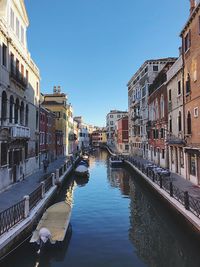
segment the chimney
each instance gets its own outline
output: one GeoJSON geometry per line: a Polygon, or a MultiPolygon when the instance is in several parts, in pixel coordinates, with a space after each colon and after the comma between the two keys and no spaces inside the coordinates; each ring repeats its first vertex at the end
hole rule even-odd
{"type": "Polygon", "coordinates": [[[61,93],[61,86],[58,86],[58,93],[61,93]]]}
{"type": "Polygon", "coordinates": [[[55,85],[53,88],[53,93],[55,94],[57,91],[57,87],[55,85]]]}
{"type": "Polygon", "coordinates": [[[194,10],[196,6],[196,1],[194,0],[190,0],[190,16],[194,10]]]}

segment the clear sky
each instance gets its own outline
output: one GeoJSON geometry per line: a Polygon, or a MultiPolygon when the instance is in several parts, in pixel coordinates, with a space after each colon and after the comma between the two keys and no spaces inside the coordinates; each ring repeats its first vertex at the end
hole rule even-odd
{"type": "Polygon", "coordinates": [[[76,0],[25,0],[30,22],[30,26],[28,30],[28,44],[32,57],[40,69],[41,75],[41,92],[45,93],[52,92],[54,85],[60,85],[63,92],[68,93],[69,101],[73,106],[75,115],[82,115],[86,122],[100,126],[105,125],[106,114],[112,109],[127,110],[128,101],[126,84],[143,62],[148,59],[172,56],[178,56],[178,48],[181,43],[179,34],[189,15],[189,0],[76,0]]]}

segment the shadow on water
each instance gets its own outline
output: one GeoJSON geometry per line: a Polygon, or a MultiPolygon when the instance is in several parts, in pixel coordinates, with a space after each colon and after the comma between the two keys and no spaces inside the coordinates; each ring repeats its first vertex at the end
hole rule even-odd
{"type": "Polygon", "coordinates": [[[199,242],[192,237],[188,230],[184,227],[179,219],[175,218],[173,213],[166,209],[161,200],[159,199],[145,187],[143,183],[138,182],[138,178],[140,179],[136,173],[132,172],[132,179],[130,179],[130,221],[129,238],[137,250],[137,254],[149,267],[199,267],[200,265],[199,242]]]}

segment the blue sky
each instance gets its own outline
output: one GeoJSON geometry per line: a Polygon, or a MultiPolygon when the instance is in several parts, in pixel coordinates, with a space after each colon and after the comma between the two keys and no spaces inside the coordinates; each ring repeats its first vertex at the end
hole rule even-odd
{"type": "Polygon", "coordinates": [[[61,85],[62,91],[68,94],[70,102],[73,106],[75,115],[82,115],[85,121],[92,124],[101,126],[105,125],[106,114],[112,109],[126,110],[128,101],[126,84],[137,69],[146,60],[152,58],[158,58],[178,55],[178,48],[181,43],[179,34],[189,15],[189,0],[169,0],[165,1],[157,0],[62,0],[55,1],[51,0],[25,0],[30,22],[30,26],[28,30],[28,46],[34,60],[40,69],[41,75],[41,92],[45,93],[52,92],[54,85],[61,85]]]}

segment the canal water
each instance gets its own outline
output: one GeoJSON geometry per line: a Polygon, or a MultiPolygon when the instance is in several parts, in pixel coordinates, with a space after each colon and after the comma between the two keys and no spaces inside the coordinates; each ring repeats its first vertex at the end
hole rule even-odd
{"type": "Polygon", "coordinates": [[[25,243],[12,254],[1,266],[6,267],[105,267],[196,267],[200,267],[200,261],[199,244],[187,232],[183,227],[154,195],[146,189],[145,184],[141,183],[142,178],[135,173],[128,169],[113,169],[109,167],[109,156],[107,152],[98,150],[90,157],[90,177],[88,181],[79,180],[72,175],[61,192],[57,197],[56,201],[66,200],[73,203],[72,218],[71,217],[72,233],[68,235],[66,240],[61,248],[48,252],[40,258],[37,258],[33,252],[28,242],[25,243]]]}

